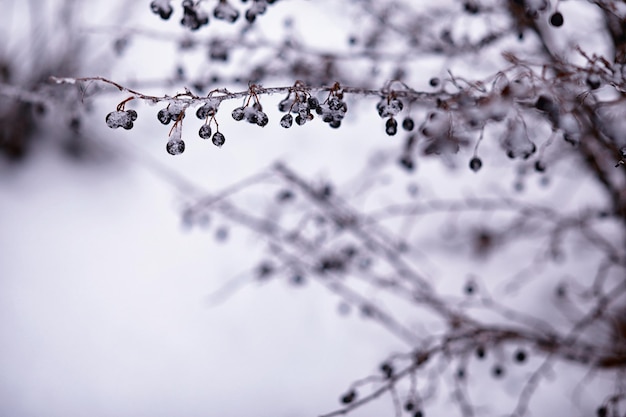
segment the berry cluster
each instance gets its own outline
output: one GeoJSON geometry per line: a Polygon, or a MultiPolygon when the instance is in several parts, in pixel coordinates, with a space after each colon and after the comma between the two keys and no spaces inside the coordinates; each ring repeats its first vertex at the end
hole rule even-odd
{"type": "MultiPolygon", "coordinates": [[[[398,123],[395,117],[404,107],[404,103],[393,94],[384,97],[377,103],[376,108],[378,113],[381,118],[387,118],[385,126],[385,131],[390,136],[397,134],[398,123]]],[[[407,131],[412,131],[414,128],[414,121],[409,116],[403,120],[402,127],[407,131]]]]}
{"type": "Polygon", "coordinates": [[[133,123],[137,118],[137,112],[134,110],[119,110],[108,113],[106,117],[106,122],[107,126],[113,129],[121,127],[127,130],[131,129],[133,127],[133,123]]]}
{"type": "Polygon", "coordinates": [[[191,30],[197,30],[204,25],[207,25],[209,21],[208,15],[196,4],[191,0],[185,0],[182,2],[183,12],[183,17],[180,23],[191,30]]]}
{"type": "Polygon", "coordinates": [[[249,94],[245,101],[244,105],[234,109],[231,114],[234,120],[238,121],[245,120],[250,123],[263,127],[269,123],[269,119],[267,115],[264,111],[256,91],[257,86],[251,85],[249,90],[249,94]],[[251,107],[250,103],[253,99],[255,101],[251,107]]]}
{"type": "Polygon", "coordinates": [[[229,23],[234,23],[238,18],[240,14],[238,10],[231,5],[227,0],[220,0],[218,4],[214,9],[213,14],[216,19],[223,20],[229,23]]]}
{"type": "Polygon", "coordinates": [[[157,118],[159,122],[165,125],[169,124],[173,120],[176,122],[183,119],[185,116],[185,111],[187,107],[180,103],[174,102],[169,104],[166,108],[161,109],[157,114],[157,118]]]}
{"type": "Polygon", "coordinates": [[[153,0],[150,4],[151,11],[154,13],[159,15],[162,19],[167,20],[170,18],[173,12],[173,9],[170,3],[170,0],[153,0]]]}
{"type": "Polygon", "coordinates": [[[318,111],[320,104],[317,98],[309,95],[307,93],[300,91],[289,92],[288,96],[279,103],[279,111],[287,113],[280,119],[280,125],[285,128],[288,128],[292,126],[294,119],[291,113],[295,114],[295,123],[301,126],[315,117],[312,113],[313,110],[318,111]]]}
{"type": "Polygon", "coordinates": [[[322,121],[329,124],[330,127],[335,128],[339,128],[344,117],[347,111],[347,104],[342,99],[344,95],[340,92],[332,91],[330,96],[325,103],[317,108],[316,112],[321,115],[322,121]]]}
{"type": "MultiPolygon", "coordinates": [[[[182,0],[183,16],[180,23],[191,30],[197,30],[201,27],[209,23],[209,18],[207,13],[198,6],[201,1],[182,0]]],[[[219,0],[217,5],[213,10],[213,15],[216,19],[226,21],[224,22],[233,23],[238,20],[240,13],[228,0],[219,0]]],[[[254,0],[251,6],[246,10],[245,15],[246,20],[250,23],[254,22],[258,16],[265,13],[268,5],[276,2],[276,0],[254,0]]],[[[171,0],[153,0],[150,4],[151,11],[165,20],[169,19],[173,12],[173,8],[171,4],[171,0]]]]}

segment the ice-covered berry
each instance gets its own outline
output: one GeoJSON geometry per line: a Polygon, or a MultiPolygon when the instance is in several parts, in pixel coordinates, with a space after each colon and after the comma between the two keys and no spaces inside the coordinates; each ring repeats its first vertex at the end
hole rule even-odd
{"type": "Polygon", "coordinates": [[[127,130],[133,128],[133,121],[130,115],[125,111],[114,111],[107,114],[105,119],[107,126],[113,129],[117,128],[122,127],[127,130]]]}
{"type": "Polygon", "coordinates": [[[126,112],[132,121],[135,121],[137,119],[138,115],[136,111],[131,109],[132,110],[127,110],[126,112]]]}
{"type": "Polygon", "coordinates": [[[206,140],[207,138],[208,140],[211,136],[212,132],[211,128],[209,124],[204,124],[200,127],[199,132],[199,137],[206,140]]]}
{"type": "Polygon", "coordinates": [[[227,22],[231,23],[235,22],[238,18],[240,14],[238,10],[234,7],[226,0],[220,0],[218,4],[214,9],[213,14],[216,19],[223,20],[227,22]]]}
{"type": "Polygon", "coordinates": [[[257,125],[262,127],[266,126],[269,122],[269,118],[268,118],[267,114],[261,111],[258,111],[256,115],[256,123],[257,125]]]}
{"type": "Polygon", "coordinates": [[[203,120],[207,118],[207,117],[211,117],[215,115],[217,111],[219,105],[219,101],[213,101],[213,100],[206,103],[197,109],[196,114],[197,118],[203,120]]]}
{"type": "Polygon", "coordinates": [[[600,88],[601,84],[601,80],[598,74],[591,74],[587,77],[586,82],[587,86],[588,85],[590,89],[594,90],[600,88]]]}
{"type": "Polygon", "coordinates": [[[319,101],[316,97],[311,97],[313,96],[309,97],[307,101],[310,108],[316,110],[320,106],[319,101]]]}
{"type": "Polygon", "coordinates": [[[407,117],[403,120],[402,125],[403,129],[407,131],[411,131],[413,130],[415,125],[414,121],[411,117],[407,117]]]}
{"type": "Polygon", "coordinates": [[[293,122],[293,116],[290,114],[286,114],[281,118],[280,123],[280,125],[284,128],[288,128],[292,126],[293,122]]]}
{"type": "Polygon", "coordinates": [[[157,114],[157,118],[159,122],[165,125],[169,124],[171,121],[171,116],[168,110],[166,109],[161,109],[157,114]]]}
{"type": "Polygon", "coordinates": [[[169,141],[168,141],[166,145],[166,149],[169,154],[172,155],[178,155],[183,153],[185,149],[185,144],[183,140],[181,139],[173,139],[169,141]]]}
{"type": "Polygon", "coordinates": [[[402,101],[394,97],[389,99],[384,96],[377,104],[377,110],[380,117],[383,118],[396,116],[403,108],[403,104],[402,101]]]}
{"type": "Polygon", "coordinates": [[[225,143],[225,139],[224,135],[220,132],[216,132],[213,136],[212,141],[215,146],[220,147],[225,143]]]}
{"type": "Polygon", "coordinates": [[[353,390],[350,391],[342,396],[341,398],[341,402],[344,404],[349,404],[353,402],[356,398],[356,392],[353,390]]]}
{"type": "Polygon", "coordinates": [[[477,157],[474,157],[470,160],[469,165],[470,169],[475,172],[477,172],[481,169],[482,165],[482,163],[481,159],[477,157]]]}
{"type": "Polygon", "coordinates": [[[208,24],[209,20],[208,15],[196,5],[193,1],[189,0],[185,0],[182,2],[183,10],[184,14],[181,20],[181,24],[191,30],[197,30],[204,25],[208,24]]]}
{"type": "Polygon", "coordinates": [[[153,0],[150,4],[151,11],[154,13],[159,15],[162,19],[166,20],[170,18],[173,12],[173,9],[171,5],[169,0],[153,0]]]}
{"type": "Polygon", "coordinates": [[[243,119],[245,115],[245,108],[243,107],[238,107],[234,109],[231,114],[234,120],[239,121],[243,120],[243,119]]]}
{"type": "Polygon", "coordinates": [[[385,130],[388,135],[391,136],[395,135],[397,132],[397,121],[392,117],[391,117],[387,120],[385,130]]]}

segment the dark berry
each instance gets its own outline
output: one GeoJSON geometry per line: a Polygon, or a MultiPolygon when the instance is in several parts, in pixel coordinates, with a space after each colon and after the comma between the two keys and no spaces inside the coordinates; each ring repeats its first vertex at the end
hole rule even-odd
{"type": "Polygon", "coordinates": [[[295,118],[296,123],[300,126],[304,125],[306,123],[307,119],[308,118],[302,117],[302,116],[298,114],[295,118]]]}
{"type": "Polygon", "coordinates": [[[179,139],[173,139],[169,141],[168,141],[166,145],[166,149],[169,154],[174,155],[178,155],[183,153],[185,149],[185,144],[183,140],[179,139]]]}
{"type": "Polygon", "coordinates": [[[494,377],[498,378],[503,376],[504,374],[504,368],[503,368],[499,365],[495,365],[492,370],[494,377]]]}
{"type": "Polygon", "coordinates": [[[329,124],[330,127],[333,128],[337,129],[338,128],[341,126],[341,120],[332,120],[329,124]]]}
{"type": "Polygon", "coordinates": [[[169,124],[171,121],[171,115],[167,109],[161,109],[157,114],[157,118],[159,122],[165,125],[169,124]]]}
{"type": "Polygon", "coordinates": [[[259,126],[263,127],[267,125],[269,121],[267,114],[261,111],[259,111],[256,116],[256,124],[259,126]]]}
{"type": "Polygon", "coordinates": [[[210,138],[212,133],[212,131],[210,125],[206,124],[205,124],[201,126],[199,130],[199,134],[200,138],[205,139],[205,140],[210,138]]]}
{"type": "Polygon", "coordinates": [[[470,161],[469,165],[471,170],[475,172],[476,172],[480,170],[482,166],[482,162],[480,158],[476,157],[473,157],[470,161]]]}
{"type": "Polygon", "coordinates": [[[413,410],[414,408],[414,403],[411,401],[407,401],[404,407],[405,410],[409,412],[413,410]]]}
{"type": "Polygon", "coordinates": [[[293,101],[288,95],[288,97],[280,101],[278,107],[280,112],[287,112],[290,110],[292,103],[293,105],[293,101]]]}
{"type": "Polygon", "coordinates": [[[217,111],[217,109],[213,103],[207,103],[197,109],[196,114],[197,118],[201,120],[203,120],[207,118],[215,115],[217,111]]]}
{"type": "Polygon", "coordinates": [[[484,347],[480,346],[476,348],[476,355],[479,359],[483,359],[485,357],[486,353],[484,347]]]}
{"type": "Polygon", "coordinates": [[[527,356],[526,352],[522,350],[518,350],[515,354],[514,357],[516,362],[521,363],[525,362],[527,357],[527,356]]]}
{"type": "Polygon", "coordinates": [[[563,25],[564,21],[563,15],[559,12],[555,12],[555,13],[551,15],[550,20],[550,24],[555,27],[559,27],[563,25]]]}
{"type": "Polygon", "coordinates": [[[132,110],[127,110],[126,112],[132,121],[135,121],[137,119],[138,115],[136,111],[131,109],[132,110]]]}
{"type": "Polygon", "coordinates": [[[225,138],[223,134],[219,132],[216,132],[213,136],[212,141],[215,146],[220,147],[225,143],[225,138]]]}
{"type": "Polygon", "coordinates": [[[353,391],[350,391],[341,397],[341,402],[344,404],[349,404],[353,402],[356,398],[356,392],[352,390],[353,391]]]}
{"type": "Polygon", "coordinates": [[[412,158],[408,155],[404,155],[399,159],[398,163],[408,171],[413,171],[415,168],[415,164],[412,158]]]}
{"type": "Polygon", "coordinates": [[[109,113],[108,113],[105,119],[107,126],[113,129],[121,127],[128,129],[132,128],[133,123],[131,117],[124,111],[114,111],[109,113]]]}
{"type": "Polygon", "coordinates": [[[596,411],[597,416],[600,417],[607,417],[608,413],[607,407],[605,406],[600,406],[596,411]]]}
{"type": "Polygon", "coordinates": [[[397,132],[397,121],[392,117],[387,120],[385,130],[388,135],[391,136],[395,135],[397,132]]]}
{"type": "Polygon", "coordinates": [[[158,14],[161,18],[165,20],[169,19],[169,18],[173,12],[173,9],[169,3],[165,3],[162,1],[152,1],[150,4],[151,9],[153,13],[158,14]]]}
{"type": "Polygon", "coordinates": [[[594,90],[600,88],[601,84],[601,80],[599,76],[596,74],[592,74],[587,77],[586,82],[590,89],[594,90]]]}
{"type": "Polygon", "coordinates": [[[238,107],[234,109],[231,114],[234,120],[239,121],[243,120],[243,119],[245,115],[245,111],[244,107],[238,107]]]}
{"type": "Polygon", "coordinates": [[[256,14],[250,9],[248,9],[245,14],[245,16],[246,20],[250,23],[253,23],[256,19],[256,14]]]}
{"type": "Polygon", "coordinates": [[[438,86],[440,82],[439,78],[435,77],[434,77],[429,80],[430,87],[436,87],[438,86]]]}
{"type": "Polygon", "coordinates": [[[537,159],[534,166],[536,171],[539,172],[545,172],[546,166],[545,168],[545,164],[542,161],[538,160],[537,159]]]}
{"type": "Polygon", "coordinates": [[[414,129],[415,125],[415,124],[412,118],[408,117],[407,117],[403,120],[402,125],[403,129],[407,131],[411,131],[414,129]]]}
{"type": "Polygon", "coordinates": [[[417,410],[413,415],[413,417],[423,417],[423,411],[421,410],[417,410]]]}
{"type": "Polygon", "coordinates": [[[315,97],[309,97],[307,101],[310,108],[313,109],[318,110],[316,109],[320,106],[319,103],[318,99],[315,97]]]}
{"type": "Polygon", "coordinates": [[[387,379],[388,379],[392,378],[394,371],[392,365],[388,364],[389,363],[385,363],[381,365],[380,369],[381,371],[387,379]]]}
{"type": "Polygon", "coordinates": [[[293,122],[293,116],[290,114],[286,114],[281,118],[280,123],[280,125],[284,128],[288,128],[292,126],[293,122]]]}
{"type": "Polygon", "coordinates": [[[554,106],[553,100],[545,95],[541,95],[537,100],[535,104],[535,106],[538,110],[545,111],[547,112],[552,110],[554,106]]]}

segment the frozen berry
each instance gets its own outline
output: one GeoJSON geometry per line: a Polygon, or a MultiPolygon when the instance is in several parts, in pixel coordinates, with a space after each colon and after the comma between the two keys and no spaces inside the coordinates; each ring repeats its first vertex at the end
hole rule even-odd
{"type": "Polygon", "coordinates": [[[526,352],[522,350],[518,350],[515,354],[515,361],[519,363],[521,363],[525,362],[527,357],[526,352]]]}
{"type": "Polygon", "coordinates": [[[391,117],[387,120],[385,130],[388,135],[391,136],[395,135],[397,132],[397,121],[392,117],[391,117]]]}
{"type": "Polygon", "coordinates": [[[286,114],[281,118],[280,123],[280,125],[284,128],[288,128],[292,126],[293,122],[293,116],[290,114],[286,114]]]}
{"type": "Polygon", "coordinates": [[[555,27],[559,27],[563,25],[564,21],[563,15],[559,12],[555,12],[555,13],[551,15],[550,20],[550,24],[555,27]]]}
{"type": "Polygon", "coordinates": [[[169,154],[174,155],[178,155],[183,153],[185,149],[185,144],[183,140],[179,139],[173,139],[169,141],[168,141],[166,145],[166,149],[169,154]]]}
{"type": "Polygon", "coordinates": [[[538,160],[537,159],[534,166],[536,171],[539,172],[545,172],[546,166],[545,168],[545,164],[542,161],[538,160]]]}
{"type": "Polygon", "coordinates": [[[402,125],[403,129],[407,131],[411,131],[413,130],[415,125],[413,120],[411,117],[407,117],[403,120],[402,125]]]}
{"type": "Polygon", "coordinates": [[[169,124],[171,121],[171,115],[167,109],[161,109],[157,114],[157,118],[159,122],[165,125],[169,124]]]}
{"type": "Polygon", "coordinates": [[[302,117],[299,113],[295,118],[296,124],[298,124],[300,126],[304,125],[306,123],[307,119],[306,117],[302,117]]]}
{"type": "Polygon", "coordinates": [[[197,109],[196,114],[197,118],[201,120],[203,120],[207,118],[215,115],[217,111],[217,108],[214,103],[207,103],[197,109]]]}
{"type": "Polygon", "coordinates": [[[234,120],[239,121],[243,120],[243,119],[245,115],[245,111],[244,107],[238,107],[234,109],[231,114],[234,120]]]}
{"type": "Polygon", "coordinates": [[[504,374],[504,368],[499,365],[495,365],[492,369],[492,374],[493,372],[494,377],[498,378],[503,376],[504,374]]]}
{"type": "Polygon", "coordinates": [[[480,158],[476,157],[473,157],[470,161],[469,165],[471,170],[475,172],[476,172],[480,170],[482,166],[482,162],[480,158]]]}
{"type": "Polygon", "coordinates": [[[216,132],[213,136],[212,141],[215,146],[220,147],[225,143],[225,138],[223,134],[219,132],[216,132]]]}
{"type": "Polygon", "coordinates": [[[596,74],[592,74],[587,77],[586,82],[590,89],[594,90],[600,88],[601,84],[601,80],[599,76],[596,74]]]}
{"type": "Polygon", "coordinates": [[[205,139],[205,140],[210,138],[212,133],[211,128],[209,124],[205,124],[201,126],[199,130],[199,134],[200,138],[205,139]]]}
{"type": "Polygon", "coordinates": [[[479,359],[483,359],[485,357],[486,353],[484,347],[480,346],[476,348],[476,355],[479,359]]]}
{"type": "Polygon", "coordinates": [[[353,402],[356,398],[356,392],[352,390],[345,394],[341,397],[341,402],[344,404],[349,404],[353,402]]]}
{"type": "Polygon", "coordinates": [[[132,110],[127,110],[126,112],[132,121],[135,121],[137,119],[138,115],[136,111],[131,109],[132,110]]]}
{"type": "Polygon", "coordinates": [[[169,1],[161,0],[155,0],[150,3],[151,11],[156,14],[158,14],[161,18],[165,20],[169,19],[172,13],[173,13],[173,9],[169,3],[169,1]]]}
{"type": "Polygon", "coordinates": [[[267,125],[269,121],[267,114],[261,111],[258,111],[256,115],[256,124],[259,126],[263,127],[267,125]]]}
{"type": "Polygon", "coordinates": [[[124,111],[114,111],[109,113],[108,113],[105,119],[107,126],[113,129],[121,127],[128,129],[132,128],[132,121],[130,116],[124,111]]]}
{"type": "Polygon", "coordinates": [[[313,109],[317,110],[317,109],[320,105],[318,99],[315,97],[309,97],[307,101],[310,108],[313,109]]]}
{"type": "Polygon", "coordinates": [[[438,86],[440,82],[439,78],[435,77],[434,77],[429,80],[430,87],[436,87],[438,86]]]}

